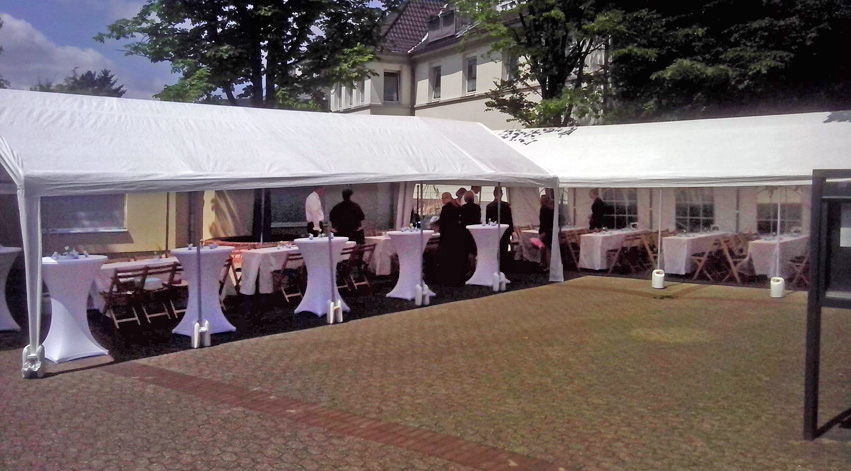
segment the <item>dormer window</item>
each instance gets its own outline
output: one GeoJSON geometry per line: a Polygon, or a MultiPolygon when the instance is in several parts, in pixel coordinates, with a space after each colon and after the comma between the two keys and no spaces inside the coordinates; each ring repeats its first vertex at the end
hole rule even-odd
{"type": "Polygon", "coordinates": [[[450,10],[443,12],[437,16],[429,19],[429,29],[428,38],[429,42],[456,34],[455,11],[450,10]]]}

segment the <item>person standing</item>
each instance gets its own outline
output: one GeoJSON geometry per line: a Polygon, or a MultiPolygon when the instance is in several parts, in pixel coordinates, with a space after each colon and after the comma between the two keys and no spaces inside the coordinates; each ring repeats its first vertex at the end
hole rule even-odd
{"type": "Polygon", "coordinates": [[[510,246],[510,240],[514,230],[512,212],[509,203],[502,201],[502,191],[500,187],[495,187],[493,193],[495,199],[486,206],[486,220],[496,222],[499,217],[500,224],[507,224],[508,227],[500,240],[500,258],[501,262],[500,267],[500,271],[509,271],[511,266],[511,259],[509,250],[510,246]]]}
{"type": "Polygon", "coordinates": [[[440,266],[439,273],[443,286],[462,286],[464,282],[466,259],[465,241],[463,227],[461,223],[461,210],[450,193],[445,192],[441,195],[443,204],[438,221],[440,237],[439,243],[440,259],[440,266]]]}
{"type": "Polygon", "coordinates": [[[462,187],[460,187],[456,192],[455,196],[456,196],[455,200],[457,204],[458,207],[463,206],[464,202],[464,196],[467,192],[466,188],[462,187]]]}
{"type": "Polygon", "coordinates": [[[317,187],[307,196],[305,204],[305,211],[307,223],[307,229],[309,233],[314,236],[318,236],[323,231],[323,223],[325,216],[323,211],[321,198],[325,195],[325,187],[317,187]]]}
{"type": "Polygon", "coordinates": [[[599,196],[599,190],[593,189],[589,192],[589,196],[593,201],[591,209],[592,211],[589,222],[589,229],[601,229],[603,226],[604,214],[606,205],[599,196]]]}
{"type": "Polygon", "coordinates": [[[351,201],[351,197],[354,192],[350,189],[345,189],[342,193],[343,201],[334,206],[330,213],[330,221],[336,235],[346,237],[358,244],[362,244],[365,242],[364,231],[362,225],[365,216],[360,206],[356,203],[351,201]]]}
{"type": "Polygon", "coordinates": [[[477,253],[475,241],[470,231],[466,229],[466,226],[480,224],[481,218],[481,209],[480,205],[475,203],[475,194],[471,191],[467,191],[463,196],[465,203],[461,208],[461,219],[465,234],[465,239],[468,256],[471,255],[475,256],[477,253]]]}

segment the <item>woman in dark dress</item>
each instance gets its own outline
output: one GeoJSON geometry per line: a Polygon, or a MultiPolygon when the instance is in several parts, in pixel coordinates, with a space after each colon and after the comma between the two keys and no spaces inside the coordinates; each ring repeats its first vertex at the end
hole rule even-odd
{"type": "Polygon", "coordinates": [[[464,282],[466,259],[465,234],[461,219],[461,209],[450,193],[446,192],[442,194],[443,205],[438,222],[440,237],[439,246],[440,256],[439,279],[444,286],[462,286],[464,282]]]}

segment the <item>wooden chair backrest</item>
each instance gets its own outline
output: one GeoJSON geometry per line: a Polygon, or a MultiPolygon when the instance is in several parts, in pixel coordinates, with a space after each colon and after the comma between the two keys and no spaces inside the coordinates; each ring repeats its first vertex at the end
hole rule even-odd
{"type": "Polygon", "coordinates": [[[167,265],[157,266],[148,266],[147,276],[155,275],[167,275],[167,279],[162,279],[164,285],[167,286],[173,284],[175,281],[178,270],[178,268],[180,265],[177,261],[167,265]]]}
{"type": "Polygon", "coordinates": [[[110,296],[117,294],[131,292],[136,293],[140,292],[144,285],[147,276],[148,270],[147,266],[137,268],[117,269],[113,274],[108,294],[110,296]]]}

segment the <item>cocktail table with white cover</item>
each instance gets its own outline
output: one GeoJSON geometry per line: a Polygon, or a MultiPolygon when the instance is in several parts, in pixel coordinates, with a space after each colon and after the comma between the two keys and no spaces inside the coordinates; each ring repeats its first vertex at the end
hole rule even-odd
{"type": "MultiPolygon", "coordinates": [[[[146,266],[151,267],[158,267],[171,265],[178,262],[178,259],[174,257],[167,257],[165,258],[155,258],[121,262],[109,263],[105,263],[100,269],[95,278],[90,292],[90,296],[92,300],[93,307],[102,312],[105,306],[105,298],[100,294],[109,291],[115,271],[119,270],[140,269],[146,266]]],[[[169,280],[162,280],[161,281],[166,282],[169,280]]]]}
{"type": "Polygon", "coordinates": [[[392,270],[391,263],[391,257],[393,253],[393,246],[388,235],[369,236],[365,237],[365,244],[374,244],[375,248],[371,257],[369,265],[369,269],[374,275],[381,276],[390,275],[392,270]]]}
{"type": "Polygon", "coordinates": [[[42,275],[51,297],[51,320],[49,330],[44,342],[45,358],[57,363],[87,357],[108,354],[107,350],[98,344],[93,337],[89,328],[86,309],[86,304],[90,286],[107,257],[102,255],[91,255],[75,258],[63,256],[55,258],[45,256],[42,260],[42,275]]]}
{"type": "Polygon", "coordinates": [[[9,331],[7,330],[19,331],[20,327],[13,319],[7,304],[5,289],[9,271],[18,255],[21,251],[21,248],[13,247],[0,247],[0,331],[9,331]]]}
{"type": "Polygon", "coordinates": [[[469,285],[493,286],[493,274],[499,272],[498,253],[499,243],[502,235],[508,228],[508,224],[492,225],[486,225],[479,224],[466,226],[472,235],[477,248],[477,255],[476,268],[472,277],[465,283],[469,285]]]}
{"type": "Polygon", "coordinates": [[[790,259],[800,255],[804,255],[808,248],[809,236],[805,235],[794,236],[784,235],[778,237],[758,239],[749,242],[748,252],[753,263],[756,274],[771,277],[785,277],[789,276],[787,264],[790,259]],[[780,262],[778,267],[778,257],[780,262]]]}
{"type": "Polygon", "coordinates": [[[633,234],[639,234],[649,232],[644,230],[620,229],[622,230],[606,231],[580,235],[580,254],[579,267],[584,269],[599,270],[608,269],[607,251],[620,247],[627,236],[633,234]]]}
{"type": "Polygon", "coordinates": [[[173,329],[172,333],[189,336],[193,335],[194,325],[198,320],[199,306],[203,321],[209,321],[211,334],[236,331],[235,327],[228,321],[222,312],[218,292],[218,286],[224,265],[234,248],[229,246],[219,246],[209,245],[200,248],[200,274],[198,270],[198,249],[195,247],[174,249],[169,252],[179,260],[184,270],[183,278],[188,286],[188,298],[186,311],[180,323],[173,329]],[[200,283],[200,307],[199,304],[199,279],[200,283]]]}
{"type": "MultiPolygon", "coordinates": [[[[416,296],[416,288],[421,279],[423,252],[434,231],[430,230],[414,231],[391,231],[387,233],[391,241],[393,248],[399,257],[399,278],[393,290],[386,296],[400,299],[413,300],[416,296]]],[[[436,295],[430,289],[427,294],[431,296],[436,295]]]]}
{"type": "Polygon", "coordinates": [[[311,312],[320,317],[327,315],[329,301],[341,300],[341,309],[347,313],[350,309],[342,299],[337,288],[336,275],[336,265],[343,259],[342,252],[348,241],[348,237],[335,237],[330,240],[326,237],[318,237],[313,239],[305,238],[294,239],[296,244],[301,252],[308,272],[308,283],[302,300],[296,309],[294,313],[311,312]],[[333,259],[329,258],[329,244],[333,259]]]}
{"type": "Polygon", "coordinates": [[[692,272],[695,267],[690,257],[696,253],[710,251],[714,242],[721,237],[727,235],[727,232],[719,232],[679,234],[675,236],[664,237],[662,244],[662,267],[667,273],[672,274],[684,275],[692,272]]]}
{"type": "Polygon", "coordinates": [[[242,251],[242,276],[240,284],[240,293],[244,295],[252,295],[258,292],[264,294],[273,293],[272,271],[281,269],[287,261],[290,255],[298,253],[298,246],[292,245],[290,246],[280,246],[242,251]]]}

